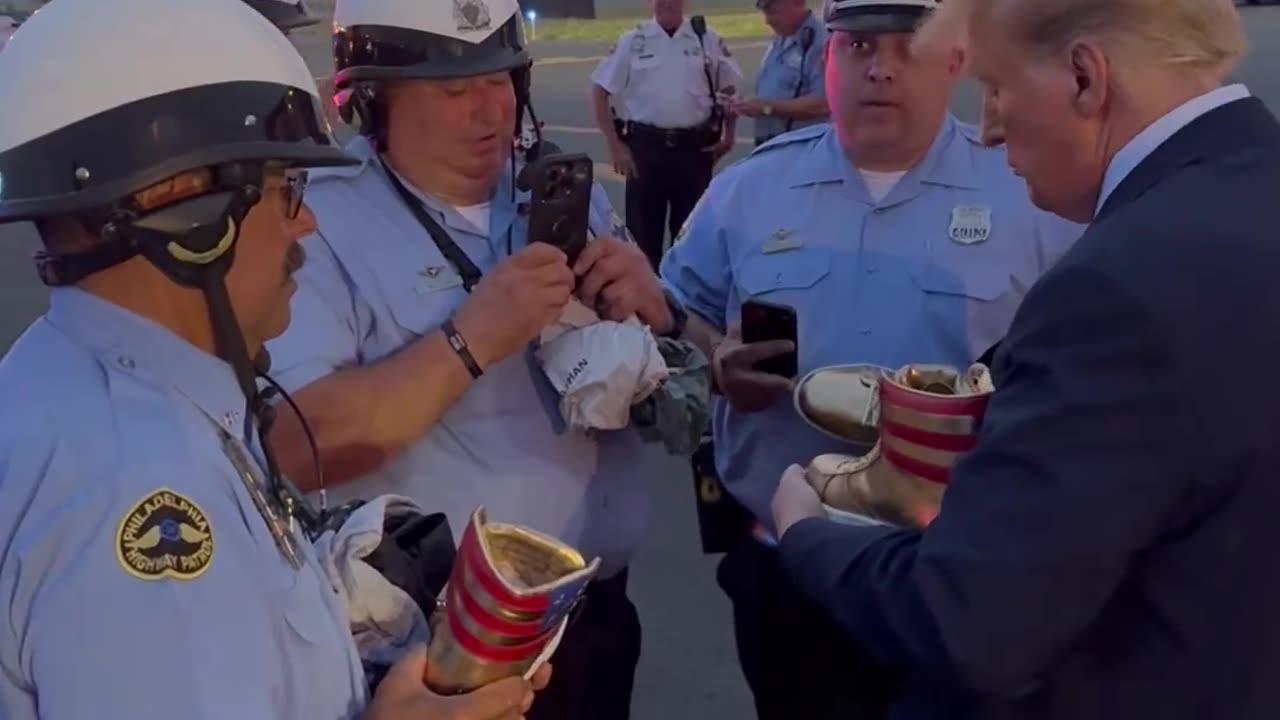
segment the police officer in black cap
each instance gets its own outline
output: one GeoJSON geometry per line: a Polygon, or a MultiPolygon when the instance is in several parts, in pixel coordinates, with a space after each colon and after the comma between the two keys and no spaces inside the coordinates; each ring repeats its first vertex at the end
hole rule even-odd
{"type": "MultiPolygon", "coordinates": [[[[913,32],[927,14],[940,6],[938,0],[827,0],[824,16],[827,31],[828,97],[837,139],[828,145],[839,164],[809,166],[788,176],[790,181],[837,182],[845,171],[857,178],[840,190],[856,193],[846,203],[866,207],[869,215],[892,221],[901,209],[918,216],[905,202],[914,202],[917,208],[930,201],[926,191],[903,193],[908,187],[930,187],[927,169],[946,165],[909,159],[922,147],[929,149],[945,131],[944,111],[951,91],[952,54],[922,57],[911,50],[913,32]],[[858,136],[856,141],[845,142],[839,136],[858,136]]],[[[900,678],[852,642],[813,598],[804,595],[783,564],[772,528],[758,527],[752,538],[726,554],[718,573],[719,583],[732,600],[739,657],[761,720],[863,720],[883,717],[900,678]]],[[[817,138],[824,128],[813,127],[783,135],[760,149],[742,168],[793,152],[799,157],[819,157],[817,138]]],[[[790,262],[796,268],[810,255],[828,252],[811,246],[819,243],[799,232],[770,247],[764,239],[763,262],[790,262]]],[[[979,149],[977,142],[959,138],[940,147],[955,148],[957,176],[974,166],[971,155],[979,149]]],[[[672,251],[663,277],[686,270],[690,253],[672,251]]],[[[767,283],[774,275],[762,272],[759,287],[786,293],[791,285],[767,283]]],[[[725,187],[746,187],[746,172],[730,177],[725,172],[725,187]]],[[[736,477],[726,477],[744,499],[751,501],[749,488],[736,477]]],[[[997,168],[1001,177],[1011,177],[1002,157],[981,166],[997,168]]],[[[1014,187],[1018,201],[1026,203],[1024,189],[1002,180],[993,187],[1014,187]]],[[[820,284],[838,280],[834,259],[820,284]]],[[[677,247],[686,248],[703,238],[692,231],[677,247]]],[[[901,252],[907,236],[882,238],[901,252]]],[[[707,207],[717,206],[717,184],[709,191],[707,207]]],[[[936,202],[951,206],[951,198],[935,194],[936,202]]],[[[862,218],[853,214],[856,236],[862,218]]],[[[937,227],[946,243],[946,224],[937,227]]],[[[690,323],[690,333],[698,332],[697,322],[690,323]]],[[[842,262],[858,262],[851,253],[842,262]]],[[[824,272],[829,261],[821,254],[824,272]]]]}

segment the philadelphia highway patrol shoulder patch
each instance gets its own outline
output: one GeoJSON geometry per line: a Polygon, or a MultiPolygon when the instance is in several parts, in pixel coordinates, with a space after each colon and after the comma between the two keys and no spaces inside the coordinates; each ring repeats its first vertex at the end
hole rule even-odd
{"type": "Polygon", "coordinates": [[[160,488],[146,496],[128,510],[119,525],[115,540],[116,557],[124,570],[135,577],[146,580],[172,579],[193,580],[202,575],[211,564],[215,547],[211,526],[204,512],[189,498],[166,488],[160,488]]]}

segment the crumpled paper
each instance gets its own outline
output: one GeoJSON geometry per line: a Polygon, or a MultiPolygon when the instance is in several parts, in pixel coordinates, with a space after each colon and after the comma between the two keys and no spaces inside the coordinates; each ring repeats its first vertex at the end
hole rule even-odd
{"type": "Polygon", "coordinates": [[[391,665],[416,644],[429,642],[430,631],[427,619],[411,596],[363,560],[381,544],[386,519],[402,513],[421,512],[409,498],[387,495],[370,501],[353,511],[338,530],[325,532],[314,542],[317,558],[345,608],[351,632],[361,659],[370,662],[391,665]]]}
{"type": "Polygon", "coordinates": [[[706,355],[692,342],[663,337],[658,339],[658,346],[670,371],[670,377],[660,388],[632,408],[632,423],[647,442],[661,442],[669,454],[687,456],[697,450],[709,425],[712,409],[710,387],[710,366],[706,355]]]}
{"type": "Polygon", "coordinates": [[[536,357],[551,383],[561,397],[560,413],[568,426],[581,430],[618,430],[628,427],[632,405],[645,399],[667,380],[670,373],[651,330],[634,316],[623,322],[601,320],[596,312],[574,299],[568,305],[558,321],[544,329],[536,357]]]}

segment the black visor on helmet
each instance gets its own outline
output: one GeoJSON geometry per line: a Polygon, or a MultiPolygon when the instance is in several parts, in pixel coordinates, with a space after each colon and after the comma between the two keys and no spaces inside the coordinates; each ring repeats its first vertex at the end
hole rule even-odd
{"type": "Polygon", "coordinates": [[[194,87],[149,97],[91,116],[0,153],[0,223],[79,213],[109,205],[163,180],[194,169],[230,162],[275,161],[285,166],[312,167],[356,164],[356,160],[332,144],[317,100],[305,90],[268,82],[238,81],[194,87]]]}
{"type": "Polygon", "coordinates": [[[846,9],[838,9],[831,12],[826,20],[827,30],[866,33],[907,33],[914,32],[929,11],[921,7],[888,2],[883,4],[871,5],[862,5],[846,9]]]}
{"type": "Polygon", "coordinates": [[[309,12],[303,2],[288,3],[277,0],[243,0],[283,31],[287,32],[299,28],[317,24],[323,19],[318,16],[314,15],[309,12]]]}
{"type": "Polygon", "coordinates": [[[407,78],[447,78],[466,77],[511,70],[531,64],[531,57],[524,42],[519,17],[512,17],[501,28],[479,43],[468,42],[443,35],[399,27],[376,25],[356,25],[340,28],[334,33],[335,81],[337,87],[342,88],[356,81],[407,78]]]}

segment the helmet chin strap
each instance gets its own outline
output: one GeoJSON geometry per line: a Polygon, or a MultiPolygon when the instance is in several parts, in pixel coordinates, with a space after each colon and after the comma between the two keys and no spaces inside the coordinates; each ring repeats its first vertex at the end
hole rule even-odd
{"type": "Polygon", "coordinates": [[[258,402],[259,395],[256,381],[255,364],[249,355],[246,340],[234,312],[225,281],[225,271],[206,273],[200,288],[205,299],[208,310],[215,347],[215,353],[232,367],[238,384],[251,408],[257,415],[257,408],[253,406],[258,402]]]}
{"type": "Polygon", "coordinates": [[[247,443],[256,428],[270,491],[289,516],[298,520],[306,532],[313,537],[319,532],[323,519],[297,489],[283,477],[267,437],[275,417],[275,410],[269,401],[269,395],[259,390],[257,376],[266,372],[270,357],[261,349],[258,358],[251,358],[243,329],[237,318],[226,284],[226,277],[232,265],[244,218],[262,195],[257,185],[246,185],[235,192],[216,222],[189,225],[181,232],[165,232],[137,225],[124,229],[145,257],[178,284],[200,290],[205,299],[216,355],[229,364],[246,402],[242,439],[247,443]]]}
{"type": "Polygon", "coordinates": [[[247,440],[256,427],[270,489],[289,517],[297,519],[306,533],[313,538],[318,534],[323,523],[322,513],[315,511],[299,490],[284,478],[268,437],[276,416],[274,407],[269,401],[270,394],[260,391],[256,378],[260,374],[265,376],[270,367],[270,357],[265,348],[260,348],[254,358],[250,357],[244,332],[236,316],[224,279],[230,266],[228,262],[202,273],[200,288],[206,301],[217,355],[230,365],[246,401],[244,436],[247,440]]]}

